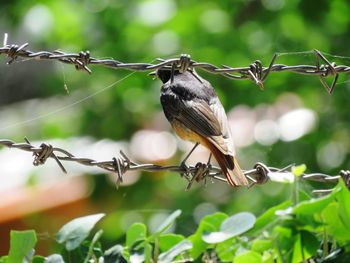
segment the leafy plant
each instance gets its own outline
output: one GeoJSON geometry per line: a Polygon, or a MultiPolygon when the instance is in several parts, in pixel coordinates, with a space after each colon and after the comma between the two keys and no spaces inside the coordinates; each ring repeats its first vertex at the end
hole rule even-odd
{"type": "Polygon", "coordinates": [[[130,226],[125,234],[125,242],[117,244],[105,250],[101,244],[100,239],[103,235],[102,230],[97,231],[94,235],[90,235],[92,229],[105,214],[91,215],[75,219],[64,225],[57,234],[56,241],[62,245],[62,250],[58,253],[46,257],[35,255],[34,250],[36,242],[36,235],[34,230],[11,232],[11,247],[8,255],[0,258],[1,263],[33,262],[38,263],[85,262],[188,262],[194,261],[215,262],[251,262],[255,263],[286,262],[298,263],[311,258],[316,262],[347,262],[350,255],[350,192],[341,180],[330,195],[318,198],[311,198],[294,205],[289,200],[270,208],[257,218],[249,212],[243,212],[230,216],[220,212],[203,217],[194,233],[188,236],[167,232],[181,214],[181,210],[177,210],[167,217],[154,233],[149,233],[147,226],[141,223],[135,223],[130,226]]]}

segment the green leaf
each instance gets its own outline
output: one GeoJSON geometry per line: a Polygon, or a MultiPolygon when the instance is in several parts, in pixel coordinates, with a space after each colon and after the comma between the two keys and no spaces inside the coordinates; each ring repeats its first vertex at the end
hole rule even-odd
{"type": "Polygon", "coordinates": [[[226,262],[232,262],[233,259],[237,250],[241,247],[241,244],[235,241],[237,240],[233,239],[230,239],[225,241],[224,241],[217,244],[215,249],[217,254],[221,261],[226,262]]]}
{"type": "Polygon", "coordinates": [[[177,244],[167,251],[159,255],[158,262],[163,263],[173,262],[172,261],[173,259],[185,251],[190,249],[193,247],[191,242],[187,240],[184,240],[177,244]]]}
{"type": "Polygon", "coordinates": [[[252,245],[252,248],[251,248],[253,251],[262,253],[267,250],[273,248],[273,244],[272,240],[255,240],[252,245]]]}
{"type": "Polygon", "coordinates": [[[284,258],[285,263],[286,262],[290,261],[289,256],[289,252],[292,252],[292,250],[294,243],[293,228],[291,227],[275,226],[272,232],[272,239],[274,242],[274,246],[278,251],[279,249],[280,253],[284,258]],[[286,258],[284,257],[288,257],[289,258],[286,258]]]}
{"type": "Polygon", "coordinates": [[[316,252],[319,246],[319,242],[316,237],[309,232],[305,231],[302,231],[296,235],[295,238],[293,250],[292,262],[295,263],[303,262],[308,259],[315,255],[316,252]]]}
{"type": "Polygon", "coordinates": [[[65,243],[65,248],[69,251],[76,249],[88,236],[90,232],[95,225],[105,214],[100,214],[90,215],[88,216],[77,218],[69,222],[62,227],[57,234],[56,239],[59,244],[65,243]]]}
{"type": "Polygon", "coordinates": [[[35,245],[37,241],[36,234],[34,230],[20,231],[16,231],[12,230],[10,234],[10,249],[7,261],[9,263],[22,263],[27,256],[31,254],[35,245]]]}
{"type": "Polygon", "coordinates": [[[298,177],[302,175],[303,175],[306,170],[306,168],[307,168],[305,164],[301,164],[303,165],[300,165],[292,167],[292,172],[294,176],[298,177]]]}
{"type": "Polygon", "coordinates": [[[256,220],[255,216],[251,213],[246,212],[242,212],[234,215],[228,218],[223,221],[220,227],[220,231],[215,232],[203,233],[202,238],[206,243],[213,244],[219,243],[238,235],[242,234],[250,229],[254,226],[256,220]]]}
{"type": "Polygon", "coordinates": [[[209,245],[202,240],[202,236],[203,232],[211,232],[219,230],[221,223],[228,217],[226,214],[222,213],[213,213],[215,214],[205,216],[201,221],[195,233],[188,238],[192,243],[193,247],[191,251],[191,256],[195,259],[199,257],[206,249],[209,245]]]}
{"type": "Polygon", "coordinates": [[[274,222],[277,217],[275,213],[276,213],[276,211],[285,209],[292,205],[292,202],[290,201],[286,201],[282,203],[270,208],[264,213],[260,216],[258,217],[255,223],[254,228],[248,233],[254,234],[258,233],[260,231],[268,225],[274,222]]]}
{"type": "Polygon", "coordinates": [[[165,232],[175,221],[181,214],[181,210],[176,210],[166,218],[162,224],[158,227],[154,234],[157,234],[165,232]]]}
{"type": "Polygon", "coordinates": [[[292,263],[299,263],[303,261],[302,251],[302,247],[301,238],[300,234],[297,234],[295,239],[293,251],[292,263]]]}
{"type": "Polygon", "coordinates": [[[341,188],[337,188],[330,194],[319,198],[315,198],[301,202],[296,206],[293,209],[293,213],[298,214],[303,214],[308,215],[318,213],[322,211],[325,207],[334,200],[341,188]]]}
{"type": "Polygon", "coordinates": [[[234,258],[234,263],[262,263],[262,256],[258,253],[254,251],[247,251],[239,255],[234,258]]]}
{"type": "Polygon", "coordinates": [[[301,231],[301,236],[302,246],[305,260],[306,259],[308,259],[316,254],[316,252],[320,245],[320,243],[314,234],[311,233],[307,231],[301,231]]]}
{"type": "Polygon", "coordinates": [[[262,257],[262,262],[265,263],[274,263],[279,261],[275,261],[274,256],[271,252],[268,251],[264,251],[262,257]]]}
{"type": "Polygon", "coordinates": [[[159,247],[161,251],[167,251],[175,245],[180,242],[184,240],[185,238],[181,235],[169,233],[170,234],[162,234],[159,238],[159,247]]]}
{"type": "Polygon", "coordinates": [[[345,242],[350,241],[350,232],[341,220],[339,220],[339,203],[333,202],[332,201],[322,212],[322,216],[325,224],[327,228],[328,233],[338,240],[338,242],[345,242]]]}
{"type": "Polygon", "coordinates": [[[350,230],[350,193],[343,180],[339,180],[338,186],[339,185],[341,189],[341,190],[337,196],[337,199],[339,203],[339,215],[340,219],[345,227],[346,227],[349,232],[350,230]]]}
{"type": "Polygon", "coordinates": [[[57,254],[52,254],[54,255],[51,255],[45,259],[44,263],[64,263],[64,261],[61,255],[57,254]]]}
{"type": "Polygon", "coordinates": [[[31,263],[45,263],[45,257],[41,256],[34,256],[31,263]]]}
{"type": "Polygon", "coordinates": [[[135,223],[129,227],[127,231],[126,238],[126,247],[127,245],[130,249],[137,241],[141,241],[145,239],[146,237],[146,233],[147,229],[145,225],[141,223],[135,223]]]}

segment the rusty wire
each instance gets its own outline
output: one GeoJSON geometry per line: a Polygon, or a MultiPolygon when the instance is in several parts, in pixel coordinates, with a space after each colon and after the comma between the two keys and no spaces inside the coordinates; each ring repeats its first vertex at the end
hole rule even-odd
{"type": "MultiPolygon", "coordinates": [[[[183,177],[188,180],[187,190],[191,188],[193,182],[206,182],[207,178],[217,180],[228,183],[226,179],[222,177],[221,169],[208,163],[202,163],[200,162],[195,165],[185,166],[163,166],[155,164],[139,164],[129,159],[121,150],[119,156],[107,161],[98,161],[88,158],[80,158],[61,148],[55,147],[49,144],[43,143],[38,147],[32,145],[26,138],[24,143],[16,143],[10,140],[0,139],[0,145],[25,151],[32,152],[34,157],[33,166],[44,165],[48,158],[53,158],[57,163],[63,172],[67,173],[61,161],[74,162],[86,166],[92,166],[97,167],[109,172],[115,173],[117,177],[115,181],[117,186],[123,181],[124,174],[128,171],[136,170],[150,172],[170,171],[178,173],[183,177]]],[[[280,168],[270,167],[262,163],[256,163],[252,169],[244,171],[245,175],[250,182],[249,187],[264,184],[269,181],[269,177],[271,173],[291,173],[291,170],[294,165],[289,165],[281,169],[280,168]]],[[[339,175],[333,176],[319,173],[307,174],[303,174],[300,178],[304,180],[328,183],[337,183],[341,178],[349,188],[350,186],[350,170],[341,170],[339,175]]],[[[332,189],[316,190],[313,193],[329,193],[332,189]]]]}
{"type": "Polygon", "coordinates": [[[124,69],[134,71],[153,71],[162,68],[167,68],[170,70],[172,66],[176,66],[181,71],[194,68],[199,68],[210,73],[221,75],[231,79],[240,80],[251,80],[262,89],[264,88],[263,84],[271,72],[279,72],[286,71],[301,74],[318,76],[321,83],[328,93],[333,93],[340,73],[350,73],[350,66],[344,65],[337,65],[333,62],[330,62],[319,50],[314,50],[315,65],[293,65],[275,64],[278,54],[274,55],[268,67],[263,66],[260,60],[257,60],[249,66],[236,68],[224,65],[220,67],[214,65],[206,62],[198,62],[194,60],[188,55],[182,55],[178,58],[166,59],[157,59],[158,63],[154,64],[150,63],[126,63],[112,59],[99,59],[91,57],[90,51],[82,51],[78,53],[67,53],[57,50],[52,52],[46,51],[33,52],[27,49],[28,43],[20,45],[7,43],[8,36],[5,34],[2,47],[0,47],[0,54],[7,55],[10,59],[6,64],[11,64],[20,58],[28,60],[56,60],[63,63],[74,65],[77,70],[83,70],[90,74],[92,72],[88,65],[98,65],[116,69],[124,69]],[[324,79],[329,76],[334,77],[330,86],[324,79]]]}

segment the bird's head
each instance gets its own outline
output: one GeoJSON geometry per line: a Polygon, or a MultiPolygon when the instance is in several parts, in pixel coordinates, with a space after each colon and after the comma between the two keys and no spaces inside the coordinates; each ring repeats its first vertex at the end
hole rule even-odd
{"type": "Polygon", "coordinates": [[[158,68],[158,70],[154,72],[155,77],[157,77],[164,83],[168,82],[170,80],[172,72],[171,69],[160,68],[159,70],[158,68]]]}

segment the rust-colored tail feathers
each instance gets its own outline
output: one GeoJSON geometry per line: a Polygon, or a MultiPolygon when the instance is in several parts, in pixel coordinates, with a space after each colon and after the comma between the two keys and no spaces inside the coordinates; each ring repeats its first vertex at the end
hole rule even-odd
{"type": "Polygon", "coordinates": [[[230,155],[226,155],[220,151],[217,147],[208,141],[207,141],[206,145],[212,153],[217,161],[219,165],[229,184],[229,185],[233,186],[237,186],[248,185],[248,181],[244,175],[237,161],[234,157],[230,155]]]}

